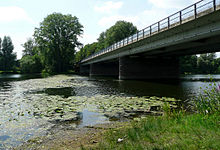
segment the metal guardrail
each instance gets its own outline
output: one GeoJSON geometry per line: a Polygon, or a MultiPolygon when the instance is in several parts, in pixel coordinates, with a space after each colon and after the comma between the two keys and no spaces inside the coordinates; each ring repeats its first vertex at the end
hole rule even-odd
{"type": "Polygon", "coordinates": [[[81,61],[81,63],[85,62],[99,56],[115,50],[122,47],[126,46],[138,41],[152,36],[161,32],[172,28],[200,17],[220,9],[220,0],[202,0],[195,3],[185,8],[155,23],[139,31],[133,35],[126,38],[108,47],[103,49],[100,51],[89,56],[81,61]]]}

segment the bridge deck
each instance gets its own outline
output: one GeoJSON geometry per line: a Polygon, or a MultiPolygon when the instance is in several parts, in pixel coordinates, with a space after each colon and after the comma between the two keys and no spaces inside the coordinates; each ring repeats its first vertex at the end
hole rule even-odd
{"type": "Polygon", "coordinates": [[[87,63],[93,60],[93,59],[97,59],[104,56],[109,53],[114,53],[119,50],[123,49],[129,45],[133,45],[138,42],[145,41],[148,39],[165,31],[169,31],[177,27],[193,21],[198,20],[198,18],[204,17],[208,15],[216,12],[220,10],[220,0],[202,0],[176,13],[150,26],[139,31],[135,34],[122,40],[88,57],[82,60],[81,64],[87,63]]]}

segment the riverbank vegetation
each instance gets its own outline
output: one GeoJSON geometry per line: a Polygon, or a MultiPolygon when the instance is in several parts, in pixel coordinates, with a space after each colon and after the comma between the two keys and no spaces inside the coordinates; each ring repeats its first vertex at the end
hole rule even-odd
{"type": "MultiPolygon", "coordinates": [[[[219,87],[211,90],[205,90],[203,94],[194,99],[193,108],[191,113],[187,112],[183,109],[179,110],[170,109],[169,105],[164,105],[164,115],[155,117],[151,116],[139,120],[135,118],[135,121],[131,122],[130,126],[126,126],[122,128],[112,129],[105,133],[105,134],[98,146],[92,149],[136,149],[140,150],[145,149],[187,149],[220,149],[220,141],[219,143],[220,135],[220,96],[219,87]]],[[[82,147],[83,150],[88,148],[82,147]]]]}
{"type": "Polygon", "coordinates": [[[217,58],[216,53],[205,53],[207,54],[202,54],[198,56],[196,55],[192,55],[184,56],[180,57],[180,73],[183,74],[220,74],[220,58],[217,58]]]}

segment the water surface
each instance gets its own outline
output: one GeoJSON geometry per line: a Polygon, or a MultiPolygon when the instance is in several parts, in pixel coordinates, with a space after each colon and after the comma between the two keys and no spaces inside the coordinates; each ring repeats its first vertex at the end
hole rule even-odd
{"type": "MultiPolygon", "coordinates": [[[[210,84],[209,76],[205,75],[192,75],[184,76],[181,80],[157,81],[139,81],[133,80],[123,81],[115,79],[103,78],[91,78],[73,75],[59,75],[48,78],[40,79],[38,74],[33,76],[27,75],[12,74],[10,75],[0,75],[0,145],[0,149],[4,149],[12,147],[34,137],[53,133],[58,130],[71,129],[78,127],[82,127],[99,123],[109,122],[109,118],[102,113],[93,102],[102,103],[115,99],[120,99],[132,97],[152,96],[163,97],[171,97],[184,100],[189,99],[197,94],[201,91],[200,87],[204,88],[210,84]]],[[[212,77],[218,84],[220,79],[220,75],[213,75],[212,77]]],[[[110,105],[107,102],[106,105],[110,105]]]]}

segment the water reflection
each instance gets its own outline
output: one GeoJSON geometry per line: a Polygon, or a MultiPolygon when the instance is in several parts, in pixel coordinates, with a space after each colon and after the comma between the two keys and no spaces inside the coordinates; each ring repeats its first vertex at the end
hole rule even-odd
{"type": "MultiPolygon", "coordinates": [[[[0,121],[0,150],[2,147],[13,146],[19,144],[26,140],[30,139],[31,137],[45,134],[49,132],[56,132],[56,130],[69,128],[71,129],[76,126],[81,127],[109,121],[109,119],[98,112],[96,112],[96,107],[89,105],[85,106],[85,102],[89,99],[96,98],[95,95],[120,96],[147,96],[170,97],[181,99],[188,99],[196,95],[201,91],[200,87],[205,87],[210,85],[209,76],[205,75],[191,75],[182,77],[182,80],[150,81],[139,81],[131,80],[125,81],[108,78],[93,78],[74,76],[65,77],[66,79],[62,82],[63,76],[54,78],[50,80],[45,79],[35,80],[27,80],[34,78],[39,78],[39,75],[32,76],[15,74],[16,75],[0,75],[0,112],[1,116],[0,121]],[[59,106],[65,106],[64,108],[72,111],[73,114],[79,110],[78,107],[82,107],[82,116],[78,122],[71,123],[53,122],[49,122],[46,115],[51,113],[54,117],[58,117],[62,119],[62,112],[66,112],[59,106]],[[41,111],[46,112],[50,110],[52,111],[44,114],[46,116],[36,115],[37,109],[42,109],[41,111]],[[55,112],[59,113],[59,116],[56,116],[55,112]],[[77,110],[75,106],[75,105],[77,105],[77,110]]],[[[220,79],[220,75],[213,75],[212,77],[218,83],[220,79]]]]}

